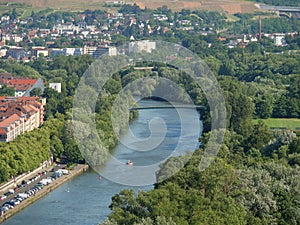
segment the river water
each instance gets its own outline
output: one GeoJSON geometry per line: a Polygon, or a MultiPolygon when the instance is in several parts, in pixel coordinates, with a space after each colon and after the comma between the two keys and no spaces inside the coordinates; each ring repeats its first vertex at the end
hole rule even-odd
{"type": "MultiPolygon", "coordinates": [[[[97,173],[91,169],[65,183],[58,188],[1,224],[6,225],[89,225],[98,224],[106,219],[110,212],[109,206],[111,202],[111,198],[122,190],[128,188],[136,190],[151,190],[154,185],[136,186],[128,186],[124,185],[122,172],[116,170],[111,173],[104,173],[100,180],[97,173]],[[110,178],[114,175],[113,179],[110,178]]],[[[185,150],[193,151],[198,144],[197,140],[199,136],[199,115],[192,109],[182,109],[179,113],[174,109],[150,109],[146,110],[141,110],[138,118],[131,123],[130,128],[131,132],[124,134],[121,139],[121,143],[117,146],[114,152],[114,158],[121,162],[125,162],[129,159],[134,162],[134,166],[141,166],[141,168],[154,164],[158,164],[171,155],[176,155],[173,150],[177,148],[180,154],[185,150]],[[126,143],[130,146],[134,145],[133,149],[139,148],[143,149],[147,149],[147,145],[152,145],[151,141],[142,143],[132,139],[132,132],[138,138],[146,138],[153,135],[157,138],[164,137],[162,142],[156,145],[155,149],[151,151],[136,151],[128,147],[126,143]],[[149,128],[149,121],[154,125],[161,120],[151,120],[158,117],[164,121],[167,129],[166,133],[162,130],[155,130],[156,125],[149,128]]],[[[135,178],[134,182],[137,180],[141,181],[140,184],[150,184],[155,174],[149,174],[149,178],[142,174],[132,174],[135,178]]],[[[139,102],[139,106],[160,106],[168,103],[149,100],[143,100],[139,102]]],[[[109,166],[103,170],[112,170],[109,166]]]]}

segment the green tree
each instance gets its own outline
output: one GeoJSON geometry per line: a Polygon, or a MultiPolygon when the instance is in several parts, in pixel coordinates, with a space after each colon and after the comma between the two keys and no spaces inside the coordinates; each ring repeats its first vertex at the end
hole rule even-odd
{"type": "Polygon", "coordinates": [[[34,89],[30,91],[30,96],[41,96],[42,95],[42,91],[41,88],[34,88],[34,89]]]}
{"type": "Polygon", "coordinates": [[[15,95],[15,91],[14,88],[10,87],[6,87],[8,86],[5,84],[0,88],[0,96],[13,96],[15,95]]]}

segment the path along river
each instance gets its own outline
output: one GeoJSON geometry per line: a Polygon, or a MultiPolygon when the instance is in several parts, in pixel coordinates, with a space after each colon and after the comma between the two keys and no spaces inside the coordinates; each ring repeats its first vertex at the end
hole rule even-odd
{"type": "MultiPolygon", "coordinates": [[[[7,220],[1,225],[89,225],[98,224],[106,219],[110,212],[109,206],[111,202],[111,198],[123,189],[130,188],[137,190],[149,190],[153,188],[153,185],[141,186],[125,186],[121,184],[113,182],[103,177],[99,180],[99,176],[91,168],[89,170],[64,184],[41,199],[7,220]]],[[[151,133],[148,126],[151,119],[159,117],[164,120],[167,128],[167,133],[160,136],[166,135],[163,141],[155,150],[149,151],[136,151],[126,147],[126,142],[132,142],[132,137],[131,139],[129,133],[122,135],[122,142],[116,148],[113,155],[121,162],[125,163],[129,159],[135,163],[133,164],[142,166],[160,162],[162,160],[167,158],[178,145],[179,139],[181,143],[179,148],[186,150],[194,150],[200,133],[197,133],[200,128],[195,126],[199,121],[199,116],[196,112],[191,113],[191,109],[182,109],[180,117],[175,109],[151,109],[147,110],[140,110],[138,118],[131,123],[130,128],[133,134],[140,138],[148,137],[151,133]],[[184,125],[184,130],[181,129],[184,125]]],[[[143,100],[139,102],[139,106],[160,106],[168,103],[149,100],[143,100]]],[[[155,136],[159,135],[163,130],[155,130],[155,136]]],[[[118,171],[115,172],[116,177],[119,176],[118,171]]],[[[147,146],[141,145],[141,149],[147,146]]],[[[140,180],[145,179],[144,175],[140,180]]],[[[139,179],[137,174],[135,179],[139,179]]]]}

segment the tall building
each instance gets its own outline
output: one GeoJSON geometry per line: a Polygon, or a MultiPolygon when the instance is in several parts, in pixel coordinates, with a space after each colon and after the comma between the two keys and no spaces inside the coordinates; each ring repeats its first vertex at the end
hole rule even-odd
{"type": "Polygon", "coordinates": [[[98,58],[102,55],[106,54],[110,56],[116,56],[117,54],[117,48],[113,46],[84,46],[83,54],[88,54],[94,56],[92,57],[96,59],[98,58]]]}

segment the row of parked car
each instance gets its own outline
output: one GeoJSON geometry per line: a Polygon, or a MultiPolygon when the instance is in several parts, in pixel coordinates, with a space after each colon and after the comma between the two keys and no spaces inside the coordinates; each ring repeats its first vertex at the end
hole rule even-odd
{"type": "MultiPolygon", "coordinates": [[[[68,171],[66,170],[63,171],[60,169],[50,176],[39,181],[35,186],[24,192],[19,194],[9,201],[5,202],[0,209],[0,216],[1,216],[10,209],[12,209],[26,199],[33,195],[34,195],[45,186],[50,184],[52,181],[65,174],[68,174],[68,171]]],[[[35,181],[40,178],[42,174],[39,174],[34,177],[30,178],[26,183],[26,181],[22,181],[22,182],[18,187],[14,189],[10,189],[8,192],[1,196],[0,197],[1,201],[6,199],[9,195],[13,194],[18,191],[22,188],[35,181]]],[[[46,173],[45,171],[44,174],[46,173]]]]}
{"type": "Polygon", "coordinates": [[[42,189],[43,186],[40,184],[38,184],[36,185],[30,189],[22,193],[20,193],[12,199],[11,200],[4,203],[0,209],[0,216],[1,216],[10,209],[12,209],[16,206],[18,205],[23,201],[28,198],[32,195],[33,195],[37,192],[42,189]]]}
{"type": "Polygon", "coordinates": [[[4,200],[5,199],[16,192],[17,192],[24,187],[40,178],[40,177],[48,172],[45,171],[41,173],[40,173],[35,176],[31,178],[27,181],[23,180],[21,184],[17,185],[17,187],[13,189],[9,189],[9,191],[4,194],[5,195],[0,196],[0,201],[4,200]]]}

